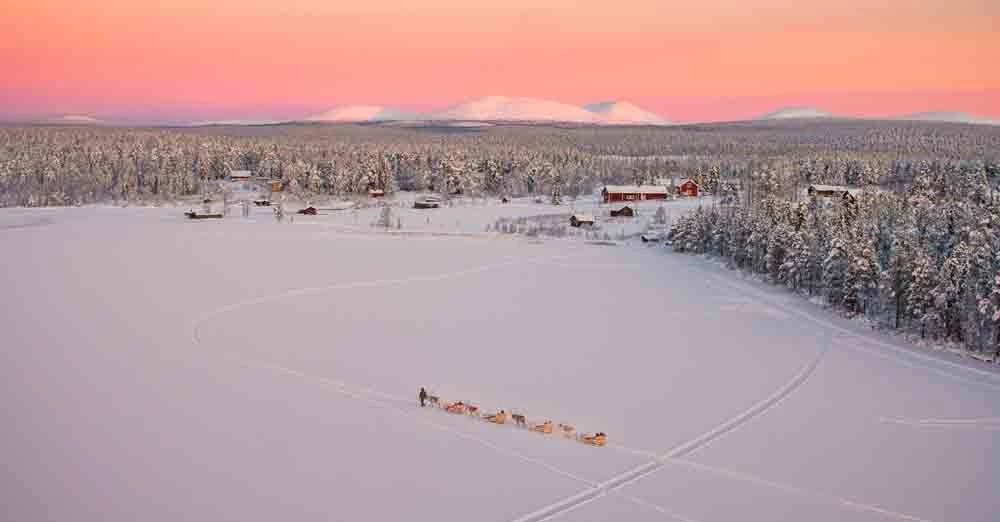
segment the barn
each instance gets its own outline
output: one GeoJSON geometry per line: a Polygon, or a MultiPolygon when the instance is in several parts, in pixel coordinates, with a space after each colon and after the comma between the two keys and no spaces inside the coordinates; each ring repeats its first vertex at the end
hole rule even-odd
{"type": "Polygon", "coordinates": [[[668,190],[666,186],[654,185],[630,185],[620,186],[608,185],[603,188],[601,194],[604,203],[631,201],[660,200],[667,199],[668,194],[668,190]]]}
{"type": "Polygon", "coordinates": [[[683,195],[689,197],[698,197],[700,190],[698,183],[691,179],[683,179],[677,186],[677,190],[678,194],[683,195]]]}

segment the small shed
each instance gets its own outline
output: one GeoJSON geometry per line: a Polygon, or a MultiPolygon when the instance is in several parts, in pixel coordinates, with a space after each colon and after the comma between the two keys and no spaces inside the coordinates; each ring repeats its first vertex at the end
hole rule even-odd
{"type": "Polygon", "coordinates": [[[283,192],[283,184],[281,180],[270,180],[270,189],[272,193],[283,192]]]}
{"type": "Polygon", "coordinates": [[[698,197],[700,190],[700,188],[697,182],[692,179],[688,178],[680,181],[679,185],[677,186],[677,190],[678,194],[683,195],[689,197],[698,197]]]}
{"type": "Polygon", "coordinates": [[[594,216],[585,215],[581,214],[575,214],[570,217],[570,222],[571,226],[575,227],[579,227],[585,225],[589,225],[591,226],[595,224],[594,216]]]}
{"type": "Polygon", "coordinates": [[[624,206],[619,209],[612,209],[609,214],[613,217],[634,217],[634,209],[629,206],[624,206]]]}
{"type": "Polygon", "coordinates": [[[385,191],[381,189],[373,189],[369,190],[369,196],[373,198],[383,198],[385,195],[385,191]]]}

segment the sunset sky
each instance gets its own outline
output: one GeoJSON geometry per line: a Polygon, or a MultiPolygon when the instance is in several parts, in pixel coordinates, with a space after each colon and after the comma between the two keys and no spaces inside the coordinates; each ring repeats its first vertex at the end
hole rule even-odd
{"type": "Polygon", "coordinates": [[[376,104],[411,110],[435,109],[484,95],[528,96],[576,104],[625,99],[675,121],[740,119],[788,105],[809,105],[842,115],[885,116],[924,111],[962,111],[993,118],[1000,117],[1000,7],[997,0],[766,0],[750,3],[736,0],[511,0],[502,2],[458,0],[176,0],[168,2],[145,0],[0,0],[0,119],[10,120],[80,114],[121,122],[174,122],[221,119],[291,119],[345,105],[376,104]]]}

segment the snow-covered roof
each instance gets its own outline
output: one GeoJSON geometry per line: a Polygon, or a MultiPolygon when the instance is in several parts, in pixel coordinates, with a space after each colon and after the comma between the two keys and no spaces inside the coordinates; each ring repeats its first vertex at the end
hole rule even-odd
{"type": "Polygon", "coordinates": [[[230,177],[235,178],[248,178],[252,176],[251,170],[232,170],[230,173],[230,177]]]}
{"type": "Polygon", "coordinates": [[[693,185],[699,186],[699,184],[694,180],[690,178],[685,178],[680,181],[679,185],[681,185],[685,184],[689,182],[695,184],[693,185]]]}
{"type": "Polygon", "coordinates": [[[584,214],[575,214],[571,216],[571,219],[575,218],[577,222],[578,221],[585,221],[594,222],[595,220],[593,216],[584,214]]]}
{"type": "Polygon", "coordinates": [[[652,185],[608,185],[603,188],[608,193],[656,193],[667,194],[668,190],[666,186],[652,185]]]}

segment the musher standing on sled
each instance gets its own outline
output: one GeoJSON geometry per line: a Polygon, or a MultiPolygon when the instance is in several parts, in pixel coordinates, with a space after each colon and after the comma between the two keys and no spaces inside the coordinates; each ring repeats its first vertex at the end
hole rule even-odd
{"type": "Polygon", "coordinates": [[[427,395],[428,395],[426,391],[423,387],[421,387],[418,395],[421,407],[425,407],[425,400],[427,399],[427,395]]]}

